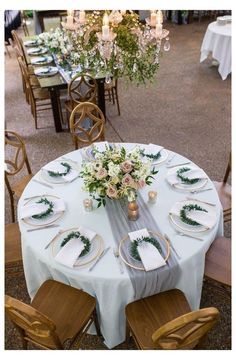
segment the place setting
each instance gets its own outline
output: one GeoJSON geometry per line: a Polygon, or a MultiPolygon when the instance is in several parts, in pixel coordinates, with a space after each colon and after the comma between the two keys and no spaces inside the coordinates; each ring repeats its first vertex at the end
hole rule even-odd
{"type": "Polygon", "coordinates": [[[65,184],[70,183],[74,181],[79,178],[79,166],[75,161],[68,159],[63,159],[65,158],[58,160],[57,160],[50,163],[41,168],[40,173],[42,180],[46,182],[46,183],[59,184],[65,184]]]}
{"type": "Polygon", "coordinates": [[[27,40],[23,42],[24,46],[27,47],[35,47],[35,46],[43,44],[41,43],[43,42],[39,39],[29,39],[31,40],[27,40]]]}
{"type": "Polygon", "coordinates": [[[47,194],[43,194],[41,195],[37,195],[25,198],[26,202],[21,206],[20,211],[20,218],[24,224],[33,227],[27,229],[27,232],[31,232],[31,231],[54,227],[58,227],[59,225],[55,223],[62,217],[66,210],[66,206],[64,200],[59,197],[55,195],[47,194]]]}
{"type": "Polygon", "coordinates": [[[208,177],[204,171],[200,168],[197,167],[193,165],[185,164],[181,164],[183,165],[177,165],[169,169],[167,173],[166,178],[167,182],[169,183],[171,187],[177,190],[190,191],[199,191],[205,187],[208,182],[208,177]]]}
{"type": "Polygon", "coordinates": [[[42,56],[31,58],[31,64],[34,65],[47,65],[53,62],[53,57],[50,55],[46,56],[42,56]]]}
{"type": "Polygon", "coordinates": [[[67,267],[72,268],[76,268],[91,265],[90,269],[92,270],[99,260],[103,257],[104,253],[104,242],[101,236],[92,230],[82,226],[81,226],[60,230],[58,232],[49,242],[45,247],[45,250],[51,246],[51,254],[54,260],[59,263],[67,267]]]}
{"type": "Polygon", "coordinates": [[[43,77],[47,77],[56,75],[58,72],[58,68],[53,66],[44,66],[46,67],[42,67],[35,69],[34,68],[34,73],[36,76],[43,77]]]}
{"type": "Polygon", "coordinates": [[[44,54],[48,52],[48,49],[45,47],[33,47],[27,50],[27,54],[31,56],[35,55],[39,55],[44,54]]]}
{"type": "Polygon", "coordinates": [[[152,162],[152,165],[157,165],[161,164],[166,161],[169,155],[168,151],[161,146],[154,144],[150,144],[152,143],[148,144],[150,145],[140,146],[140,154],[145,162],[147,160],[152,162]]]}
{"type": "Polygon", "coordinates": [[[205,240],[199,236],[196,237],[195,234],[204,234],[209,231],[213,229],[217,221],[217,215],[215,205],[210,203],[195,199],[187,199],[178,202],[173,205],[169,212],[169,218],[171,223],[174,227],[177,233],[181,236],[192,237],[198,240],[205,240]]]}
{"type": "Polygon", "coordinates": [[[145,228],[136,231],[130,232],[123,238],[121,240],[119,244],[119,254],[121,259],[127,266],[136,270],[140,270],[148,272],[159,268],[166,265],[168,259],[170,255],[170,245],[168,240],[163,236],[159,233],[155,231],[150,231],[145,228]]]}
{"type": "Polygon", "coordinates": [[[82,155],[82,157],[86,160],[95,160],[95,157],[96,153],[102,153],[110,149],[113,149],[113,146],[106,141],[102,141],[104,142],[97,142],[96,145],[92,145],[81,149],[82,155]]]}

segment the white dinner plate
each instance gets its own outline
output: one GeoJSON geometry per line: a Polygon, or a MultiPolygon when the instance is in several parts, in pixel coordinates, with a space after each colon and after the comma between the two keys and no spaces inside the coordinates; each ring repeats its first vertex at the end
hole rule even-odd
{"type": "Polygon", "coordinates": [[[41,57],[37,57],[31,58],[31,64],[36,65],[45,65],[51,63],[53,60],[52,56],[39,56],[41,57]]]}
{"type": "MultiPolygon", "coordinates": [[[[88,253],[83,256],[79,256],[74,266],[78,267],[79,266],[83,266],[89,264],[95,260],[102,252],[104,248],[104,244],[103,240],[101,236],[97,234],[92,240],[91,243],[91,247],[89,253],[88,253]]],[[[61,249],[61,244],[66,237],[73,231],[79,231],[79,228],[75,227],[75,228],[66,229],[66,230],[58,234],[53,242],[51,247],[52,251],[52,253],[53,259],[61,249]]]]}
{"type": "Polygon", "coordinates": [[[29,40],[23,42],[25,43],[23,43],[25,47],[27,47],[36,46],[41,44],[41,41],[37,39],[33,39],[29,40]]]}
{"type": "MultiPolygon", "coordinates": [[[[46,217],[42,219],[36,219],[32,217],[24,219],[22,221],[29,225],[38,227],[43,226],[54,223],[56,221],[64,214],[64,210],[63,212],[56,213],[52,213],[46,217]]],[[[53,202],[53,200],[61,199],[58,196],[50,195],[39,195],[41,196],[36,196],[25,203],[24,205],[28,205],[33,204],[40,200],[42,198],[47,198],[48,200],[53,202]]]]}
{"type": "MultiPolygon", "coordinates": [[[[170,209],[169,213],[169,217],[172,223],[177,229],[177,230],[181,230],[184,232],[197,232],[195,233],[204,232],[210,230],[210,229],[205,226],[201,225],[193,226],[195,225],[190,225],[182,221],[180,217],[176,215],[172,214],[172,209],[170,209]]],[[[179,202],[180,204],[181,202],[182,207],[185,205],[196,204],[200,206],[204,209],[208,211],[210,215],[215,216],[215,222],[212,228],[215,226],[217,218],[216,215],[216,211],[215,207],[206,204],[200,201],[194,200],[184,200],[179,202]]]]}
{"type": "Polygon", "coordinates": [[[34,70],[34,72],[36,76],[47,77],[52,76],[58,73],[58,69],[57,67],[47,66],[45,67],[41,67],[34,70]]]}
{"type": "MultiPolygon", "coordinates": [[[[152,160],[152,164],[154,165],[158,165],[162,163],[167,160],[167,159],[169,155],[168,151],[166,149],[162,149],[161,151],[160,149],[160,156],[157,160],[153,159],[153,160],[146,156],[142,156],[143,159],[148,160],[152,160]]],[[[140,146],[141,150],[143,148],[145,153],[145,147],[140,146]]]]}
{"type": "MultiPolygon", "coordinates": [[[[199,189],[203,187],[207,184],[208,180],[208,178],[204,178],[206,179],[201,179],[197,182],[193,184],[187,184],[181,181],[181,179],[179,179],[179,183],[172,185],[174,187],[178,189],[185,190],[189,191],[199,189]]],[[[183,165],[181,166],[177,166],[169,170],[166,177],[166,178],[169,183],[168,178],[169,176],[177,173],[177,170],[182,169],[180,168],[186,167],[192,170],[197,169],[196,166],[188,165],[183,165]]]]}
{"type": "MultiPolygon", "coordinates": [[[[57,184],[63,184],[68,183],[62,176],[56,177],[50,176],[48,172],[49,171],[45,169],[41,169],[41,177],[47,182],[57,184]]],[[[66,160],[60,159],[62,160],[54,161],[53,162],[63,163],[67,163],[70,165],[72,169],[77,171],[79,176],[79,168],[74,162],[67,160],[66,160]]]]}
{"type": "Polygon", "coordinates": [[[39,55],[44,54],[48,52],[48,49],[43,47],[33,47],[35,48],[31,48],[27,50],[27,54],[32,56],[33,55],[39,55]]]}

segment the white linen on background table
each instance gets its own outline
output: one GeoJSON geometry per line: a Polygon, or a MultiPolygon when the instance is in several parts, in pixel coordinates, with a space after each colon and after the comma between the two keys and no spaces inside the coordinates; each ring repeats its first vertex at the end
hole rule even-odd
{"type": "Polygon", "coordinates": [[[219,66],[218,71],[224,81],[231,72],[231,24],[227,24],[223,26],[217,25],[217,21],[209,24],[204,37],[201,48],[201,53],[200,62],[203,62],[207,58],[209,53],[212,52],[212,57],[219,62],[219,66]]]}
{"type": "MultiPolygon", "coordinates": [[[[109,348],[113,348],[125,340],[125,318],[124,309],[126,305],[134,300],[134,293],[131,281],[124,265],[124,274],[121,274],[113,253],[110,251],[101,259],[93,270],[89,272],[87,267],[71,269],[57,263],[53,257],[51,247],[44,249],[49,240],[57,233],[58,229],[49,229],[32,233],[26,232],[26,227],[20,219],[19,224],[21,230],[23,262],[27,287],[31,299],[42,283],[47,279],[51,278],[81,289],[96,297],[98,316],[102,333],[106,344],[109,348]]],[[[154,182],[150,187],[146,187],[141,190],[144,199],[147,199],[147,204],[160,229],[161,233],[167,233],[171,239],[181,255],[180,265],[181,275],[176,287],[184,292],[193,310],[199,308],[204,270],[204,256],[215,236],[223,234],[223,223],[222,210],[216,190],[210,191],[197,195],[201,199],[216,203],[217,224],[210,232],[202,233],[203,241],[177,236],[168,218],[169,211],[175,202],[185,199],[186,193],[170,188],[166,180],[166,176],[168,169],[164,166],[159,166],[159,171],[154,182]],[[148,193],[149,189],[158,189],[158,198],[155,204],[148,203],[148,193]]],[[[65,186],[56,185],[50,193],[59,196],[66,201],[67,209],[64,215],[58,222],[63,229],[79,226],[84,226],[94,231],[102,237],[106,246],[115,247],[111,228],[105,209],[101,207],[89,213],[83,212],[83,200],[87,194],[81,191],[81,187],[83,183],[82,178],[65,186]]],[[[25,197],[40,192],[39,184],[31,181],[25,189],[19,202],[18,213],[25,197]]],[[[80,149],[64,156],[81,163],[80,149]]],[[[183,162],[189,160],[176,153],[177,162],[183,162]]],[[[136,144],[122,144],[132,149],[136,144]]],[[[210,180],[209,187],[214,187],[210,180]]]]}

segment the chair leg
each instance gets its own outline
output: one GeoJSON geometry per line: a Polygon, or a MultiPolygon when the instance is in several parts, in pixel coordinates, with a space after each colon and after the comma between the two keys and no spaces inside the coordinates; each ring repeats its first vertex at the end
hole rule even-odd
{"type": "Polygon", "coordinates": [[[127,321],[126,322],[126,344],[129,345],[130,341],[130,328],[127,321]]]}
{"type": "Polygon", "coordinates": [[[99,324],[97,316],[96,310],[94,310],[93,317],[94,322],[96,330],[98,336],[101,336],[101,333],[99,324]]]}
{"type": "Polygon", "coordinates": [[[120,117],[120,109],[119,100],[118,96],[117,89],[115,89],[115,93],[117,104],[118,114],[120,117]]]}
{"type": "Polygon", "coordinates": [[[10,204],[11,210],[12,220],[13,224],[15,222],[15,218],[14,203],[14,198],[12,194],[10,194],[10,204]]]}

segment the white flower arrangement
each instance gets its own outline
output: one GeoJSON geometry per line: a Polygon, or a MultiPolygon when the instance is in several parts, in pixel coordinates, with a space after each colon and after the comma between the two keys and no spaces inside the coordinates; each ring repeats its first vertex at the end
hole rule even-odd
{"type": "Polygon", "coordinates": [[[106,146],[106,150],[100,153],[95,146],[92,146],[94,157],[93,161],[86,162],[84,161],[82,165],[82,170],[80,174],[84,182],[83,190],[88,192],[92,197],[98,201],[98,208],[103,204],[105,207],[106,197],[113,199],[118,199],[124,197],[128,197],[131,192],[135,192],[147,185],[150,185],[158,171],[153,168],[150,161],[144,162],[141,159],[140,150],[137,146],[133,151],[127,153],[124,147],[119,148],[117,147],[112,148],[106,146]]]}

